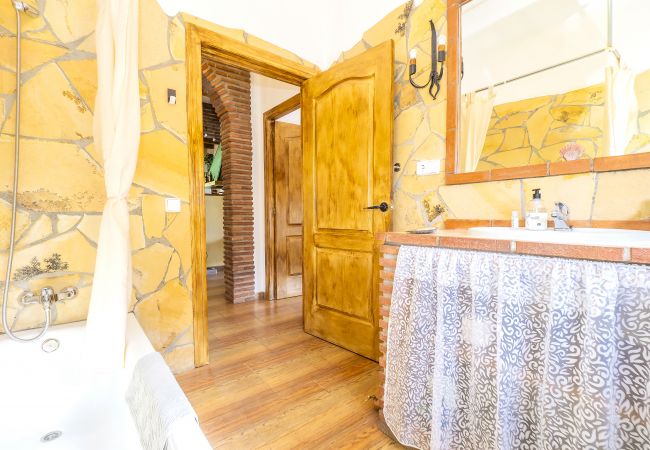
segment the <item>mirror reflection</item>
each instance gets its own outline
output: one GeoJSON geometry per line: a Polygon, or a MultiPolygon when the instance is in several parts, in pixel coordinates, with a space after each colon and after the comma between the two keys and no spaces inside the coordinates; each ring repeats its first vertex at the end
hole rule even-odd
{"type": "Polygon", "coordinates": [[[461,8],[463,75],[461,86],[460,140],[457,172],[470,172],[535,164],[638,153],[650,151],[650,57],[647,53],[650,29],[642,20],[650,16],[650,2],[639,0],[472,0],[461,8]]]}

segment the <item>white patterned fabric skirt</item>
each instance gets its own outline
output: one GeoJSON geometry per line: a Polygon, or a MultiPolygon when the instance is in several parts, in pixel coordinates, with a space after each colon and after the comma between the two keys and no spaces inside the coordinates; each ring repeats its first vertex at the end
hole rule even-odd
{"type": "Polygon", "coordinates": [[[423,449],[650,449],[650,266],[431,248],[402,246],[398,256],[390,313],[387,348],[384,416],[389,427],[402,444],[423,449]]]}

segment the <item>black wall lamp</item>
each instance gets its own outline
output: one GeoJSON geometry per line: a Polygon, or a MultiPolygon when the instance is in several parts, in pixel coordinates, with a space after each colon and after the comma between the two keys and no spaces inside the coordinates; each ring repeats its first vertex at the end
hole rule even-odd
{"type": "Polygon", "coordinates": [[[420,85],[414,82],[413,77],[417,70],[416,57],[417,59],[417,51],[414,47],[409,53],[409,80],[412,86],[418,89],[429,87],[429,95],[435,100],[440,90],[440,82],[442,78],[444,70],[444,63],[446,59],[446,37],[443,35],[438,38],[434,22],[430,19],[431,35],[431,71],[427,83],[420,85]],[[440,68],[438,73],[438,63],[440,63],[440,68]]]}

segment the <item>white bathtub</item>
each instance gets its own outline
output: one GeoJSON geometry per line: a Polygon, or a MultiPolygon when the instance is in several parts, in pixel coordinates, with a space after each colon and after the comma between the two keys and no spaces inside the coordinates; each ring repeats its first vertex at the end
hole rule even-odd
{"type": "MultiPolygon", "coordinates": [[[[25,344],[13,342],[6,336],[0,336],[0,450],[141,450],[139,437],[124,397],[134,366],[138,359],[154,350],[134,316],[129,313],[127,327],[126,369],[118,376],[91,376],[87,374],[82,356],[85,322],[80,322],[52,327],[45,336],[37,341],[25,344]],[[54,338],[60,342],[59,349],[51,353],[44,352],[41,347],[44,340],[54,338]],[[61,437],[43,443],[42,437],[53,432],[62,432],[61,437]]],[[[195,429],[201,431],[195,423],[195,429]]]]}

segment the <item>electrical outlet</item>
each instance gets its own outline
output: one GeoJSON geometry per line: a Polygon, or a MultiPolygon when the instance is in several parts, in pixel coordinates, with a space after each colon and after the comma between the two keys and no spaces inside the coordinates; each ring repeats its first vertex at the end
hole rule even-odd
{"type": "Polygon", "coordinates": [[[425,160],[417,162],[416,171],[416,175],[424,175],[439,174],[441,167],[441,162],[438,158],[434,160],[425,160]]]}

